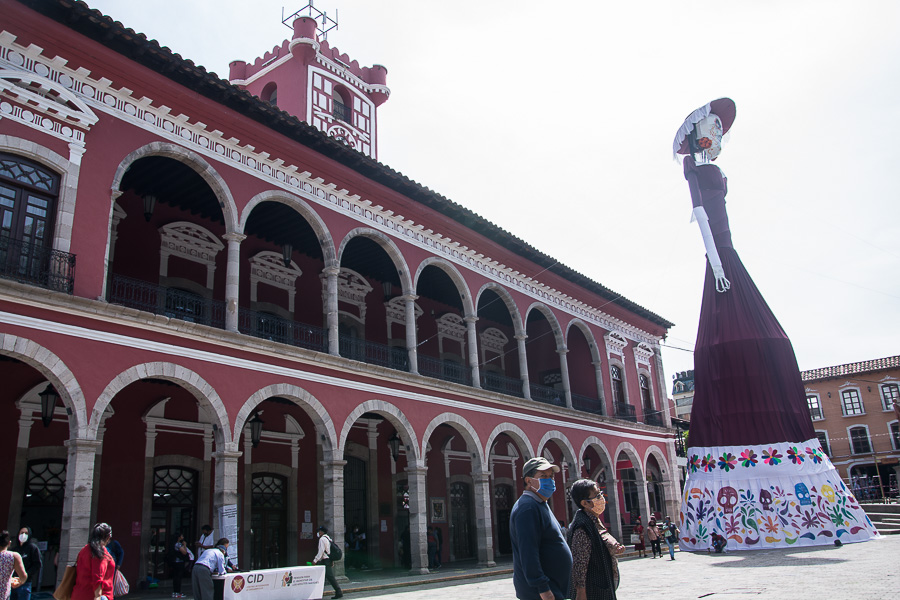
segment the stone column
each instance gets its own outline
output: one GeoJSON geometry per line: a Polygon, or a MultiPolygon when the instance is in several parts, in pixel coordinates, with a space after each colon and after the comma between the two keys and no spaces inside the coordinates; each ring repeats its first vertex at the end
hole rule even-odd
{"type": "Polygon", "coordinates": [[[592,365],[594,366],[598,398],[601,409],[601,414],[605,415],[609,414],[605,401],[605,396],[603,382],[603,367],[601,359],[596,361],[592,361],[592,365]]]}
{"type": "Polygon", "coordinates": [[[423,461],[406,467],[410,499],[409,521],[410,537],[411,574],[429,574],[427,551],[427,499],[426,476],[427,470],[423,461]]]}
{"type": "Polygon", "coordinates": [[[9,509],[7,523],[11,535],[16,535],[20,527],[19,522],[21,518],[28,459],[28,449],[30,445],[30,432],[34,422],[31,411],[26,412],[21,408],[21,415],[18,422],[18,438],[12,479],[6,482],[6,489],[10,491],[9,498],[9,509]]]}
{"type": "Polygon", "coordinates": [[[225,294],[226,303],[225,320],[225,330],[234,332],[238,331],[238,322],[240,263],[240,243],[247,237],[242,234],[231,232],[222,236],[227,241],[227,260],[225,294]]]}
{"type": "MultiPolygon", "coordinates": [[[[345,527],[344,506],[344,475],[343,471],[346,461],[333,458],[337,453],[325,452],[325,458],[321,463],[324,483],[323,490],[324,522],[332,539],[340,548],[344,548],[345,527]]],[[[342,581],[347,581],[345,574],[345,561],[334,562],[333,568],[335,576],[342,581]]]]}
{"type": "Polygon", "coordinates": [[[661,356],[661,347],[657,344],[652,347],[654,354],[653,360],[654,364],[654,369],[658,391],[658,408],[661,412],[663,420],[663,426],[667,428],[672,427],[671,422],[670,405],[668,401],[668,389],[661,356]]]}
{"type": "Polygon", "coordinates": [[[415,300],[419,297],[412,293],[408,293],[403,296],[405,303],[405,322],[406,344],[409,362],[409,373],[418,374],[417,351],[417,340],[415,310],[415,300]]]}
{"type": "Polygon", "coordinates": [[[475,518],[478,567],[495,567],[493,543],[491,482],[491,472],[473,472],[472,477],[474,485],[475,507],[475,518]]]}
{"type": "Polygon", "coordinates": [[[531,399],[530,384],[528,372],[528,366],[526,352],[525,341],[527,338],[527,334],[517,334],[514,336],[517,341],[520,378],[522,382],[523,396],[526,399],[531,399]]]}
{"type": "Polygon", "coordinates": [[[643,479],[640,479],[635,481],[638,491],[639,503],[639,508],[641,519],[641,524],[645,526],[649,521],[650,512],[649,501],[649,494],[647,488],[647,481],[643,479]]]}
{"type": "Polygon", "coordinates": [[[622,514],[618,484],[619,480],[612,478],[607,478],[606,483],[607,510],[609,513],[609,527],[610,531],[617,540],[624,544],[626,543],[622,538],[622,514]]]}
{"type": "Polygon", "coordinates": [[[370,496],[367,503],[369,527],[366,533],[366,549],[367,554],[366,563],[369,567],[379,568],[381,564],[379,547],[380,535],[380,521],[378,497],[379,489],[378,454],[378,447],[377,442],[378,438],[377,423],[370,420],[368,424],[368,440],[369,456],[367,474],[367,484],[370,496]]]}
{"type": "Polygon", "coordinates": [[[61,529],[59,565],[57,573],[57,584],[61,579],[67,565],[74,564],[78,553],[89,538],[91,527],[91,504],[94,481],[95,456],[100,446],[100,442],[93,440],[75,438],[64,441],[68,453],[66,471],[65,493],[61,529]]]}
{"type": "Polygon", "coordinates": [[[328,346],[328,353],[335,356],[340,355],[338,317],[339,313],[338,304],[338,277],[341,269],[337,266],[327,266],[323,271],[326,277],[326,285],[324,301],[328,346]]]}
{"type": "Polygon", "coordinates": [[[468,352],[468,361],[470,366],[471,376],[471,385],[475,388],[481,388],[480,379],[479,356],[478,351],[476,325],[478,318],[477,316],[467,316],[465,319],[467,330],[468,352]]]}
{"type": "Polygon", "coordinates": [[[571,390],[567,358],[568,349],[563,346],[556,349],[559,357],[562,380],[564,391],[566,407],[572,408],[573,404],[572,403],[571,390]]]}
{"type": "MultiPolygon", "coordinates": [[[[221,530],[219,519],[220,509],[227,506],[233,505],[237,506],[239,497],[238,486],[238,462],[242,452],[225,449],[216,451],[213,455],[215,462],[215,475],[213,504],[214,510],[213,528],[217,536],[224,536],[225,532],[221,530]]],[[[240,539],[232,539],[229,535],[229,553],[234,552],[237,557],[240,549],[240,539]]]]}

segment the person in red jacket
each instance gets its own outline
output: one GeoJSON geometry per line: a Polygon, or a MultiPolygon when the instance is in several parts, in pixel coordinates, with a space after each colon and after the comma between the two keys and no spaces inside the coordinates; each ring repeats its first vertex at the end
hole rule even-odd
{"type": "Polygon", "coordinates": [[[98,523],[93,526],[88,542],[78,554],[76,565],[76,581],[72,593],[71,600],[114,600],[114,581],[116,570],[115,562],[106,548],[112,537],[112,528],[105,523],[98,523]]]}

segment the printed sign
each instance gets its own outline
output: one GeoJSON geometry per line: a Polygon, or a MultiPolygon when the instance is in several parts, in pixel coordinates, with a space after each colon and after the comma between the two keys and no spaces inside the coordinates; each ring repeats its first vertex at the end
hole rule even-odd
{"type": "Polygon", "coordinates": [[[223,600],[264,600],[310,600],[319,599],[323,597],[325,566],[312,566],[262,570],[236,574],[225,574],[224,581],[223,600]]]}

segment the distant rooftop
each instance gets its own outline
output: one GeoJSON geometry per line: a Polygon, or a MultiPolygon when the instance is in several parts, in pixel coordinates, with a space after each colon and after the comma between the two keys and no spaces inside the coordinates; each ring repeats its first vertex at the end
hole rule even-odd
{"type": "Polygon", "coordinates": [[[811,381],[842,377],[850,375],[894,368],[900,368],[900,355],[889,357],[858,362],[835,366],[809,370],[801,372],[801,377],[803,381],[811,381]]]}

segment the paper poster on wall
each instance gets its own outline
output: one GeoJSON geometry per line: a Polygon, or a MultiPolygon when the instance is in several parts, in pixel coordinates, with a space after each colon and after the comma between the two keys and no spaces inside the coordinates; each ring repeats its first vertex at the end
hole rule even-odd
{"type": "Polygon", "coordinates": [[[382,519],[380,523],[380,531],[384,533],[386,533],[388,529],[387,528],[387,522],[386,520],[382,519]]]}
{"type": "Polygon", "coordinates": [[[305,512],[304,510],[304,522],[310,523],[311,521],[311,512],[310,510],[306,510],[305,512]]]}
{"type": "Polygon", "coordinates": [[[141,534],[141,522],[139,521],[133,521],[132,524],[132,531],[131,535],[135,537],[139,537],[141,534]]]}
{"type": "Polygon", "coordinates": [[[313,539],[312,523],[308,522],[301,523],[301,528],[300,539],[313,539]]]}
{"type": "Polygon", "coordinates": [[[236,504],[232,504],[219,507],[217,513],[218,527],[219,535],[228,539],[230,543],[227,549],[227,553],[228,557],[232,562],[237,563],[238,547],[238,509],[236,504]]]}

